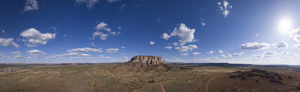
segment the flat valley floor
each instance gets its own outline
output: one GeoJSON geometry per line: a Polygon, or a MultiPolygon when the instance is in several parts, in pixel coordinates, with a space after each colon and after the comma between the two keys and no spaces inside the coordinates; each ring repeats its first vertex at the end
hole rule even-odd
{"type": "Polygon", "coordinates": [[[269,67],[249,66],[231,67],[209,66],[190,66],[189,69],[161,71],[139,71],[118,69],[119,64],[93,64],[89,65],[0,65],[0,92],[300,92],[300,68],[292,67],[269,67]],[[266,77],[259,74],[262,71],[246,72],[243,71],[250,71],[253,69],[259,69],[268,71],[266,77]],[[275,76],[267,76],[272,74],[275,76]]]}

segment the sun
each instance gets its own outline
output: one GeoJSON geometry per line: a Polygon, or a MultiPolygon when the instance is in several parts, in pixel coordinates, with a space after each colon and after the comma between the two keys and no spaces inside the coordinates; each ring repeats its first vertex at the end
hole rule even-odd
{"type": "Polygon", "coordinates": [[[280,20],[278,24],[278,28],[280,32],[285,33],[289,32],[292,28],[292,21],[288,18],[284,18],[280,20]]]}

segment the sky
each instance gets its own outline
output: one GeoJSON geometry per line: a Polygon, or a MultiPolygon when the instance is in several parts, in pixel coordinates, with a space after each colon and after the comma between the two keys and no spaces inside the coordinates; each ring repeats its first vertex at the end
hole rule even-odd
{"type": "Polygon", "coordinates": [[[0,0],[0,63],[97,63],[126,62],[132,57],[138,55],[146,55],[159,56],[168,62],[203,63],[228,63],[251,64],[275,64],[300,65],[300,25],[299,21],[300,11],[299,0],[0,0]]]}

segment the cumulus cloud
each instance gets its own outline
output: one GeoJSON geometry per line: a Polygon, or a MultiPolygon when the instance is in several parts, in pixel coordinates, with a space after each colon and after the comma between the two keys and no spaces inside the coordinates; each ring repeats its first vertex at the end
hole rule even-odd
{"type": "Polygon", "coordinates": [[[163,39],[168,40],[171,36],[166,33],[162,33],[164,34],[160,37],[163,39]]]}
{"type": "Polygon", "coordinates": [[[27,53],[32,55],[36,57],[38,57],[42,55],[45,55],[46,53],[36,49],[34,50],[28,50],[27,53]]]}
{"type": "Polygon", "coordinates": [[[156,43],[154,41],[150,41],[149,43],[150,45],[154,45],[156,43]]]}
{"type": "Polygon", "coordinates": [[[102,52],[102,48],[91,48],[85,47],[87,48],[77,48],[69,50],[67,50],[67,52],[74,53],[83,53],[92,52],[97,53],[102,52]]]}
{"type": "Polygon", "coordinates": [[[198,52],[194,52],[191,54],[196,55],[200,55],[202,53],[198,52]]]}
{"type": "Polygon", "coordinates": [[[11,46],[13,46],[17,48],[19,47],[19,43],[18,45],[16,42],[15,43],[13,38],[6,38],[8,39],[4,38],[0,38],[0,46],[6,47],[11,46]]]}
{"type": "Polygon", "coordinates": [[[188,56],[190,54],[186,53],[181,53],[182,56],[188,56]]]}
{"type": "Polygon", "coordinates": [[[170,35],[166,33],[162,33],[164,34],[160,37],[163,39],[167,40],[172,37],[176,36],[180,38],[179,39],[178,43],[181,45],[183,45],[188,42],[192,42],[194,41],[194,37],[195,29],[191,29],[186,26],[185,24],[181,23],[180,25],[174,28],[174,29],[170,35]]]}
{"type": "Polygon", "coordinates": [[[227,17],[230,13],[230,11],[228,10],[232,9],[232,4],[231,6],[227,0],[222,1],[224,2],[217,2],[217,4],[219,8],[219,9],[222,13],[224,17],[227,17]]]}
{"type": "Polygon", "coordinates": [[[181,46],[175,47],[175,51],[176,50],[179,52],[186,52],[191,51],[195,49],[197,49],[197,45],[189,45],[187,46],[181,46]]]}
{"type": "Polygon", "coordinates": [[[110,48],[106,49],[106,52],[109,53],[115,53],[119,51],[119,49],[117,48],[110,48]]]}
{"type": "Polygon", "coordinates": [[[299,42],[300,42],[300,29],[298,28],[294,29],[293,29],[290,34],[290,36],[294,41],[299,42]]]}
{"type": "Polygon", "coordinates": [[[247,43],[240,45],[241,49],[248,50],[256,50],[267,49],[269,46],[269,44],[267,43],[251,42],[250,42],[248,43],[247,43]]]}
{"type": "Polygon", "coordinates": [[[111,31],[111,29],[108,25],[108,24],[104,22],[100,22],[95,28],[95,30],[98,30],[92,34],[92,39],[94,39],[98,37],[102,40],[106,40],[107,39],[109,35],[117,35],[121,33],[119,32],[115,32],[111,31]]]}
{"type": "Polygon", "coordinates": [[[39,9],[38,5],[38,1],[36,0],[26,0],[26,5],[25,3],[24,11],[29,11],[38,10],[39,9]]]}
{"type": "Polygon", "coordinates": [[[30,44],[28,45],[35,46],[39,44],[43,44],[43,45],[47,44],[47,41],[55,38],[56,36],[56,34],[54,33],[40,33],[40,31],[39,31],[34,28],[29,28],[31,29],[28,29],[24,31],[20,34],[22,37],[26,38],[25,42],[26,41],[30,44]]]}
{"type": "Polygon", "coordinates": [[[171,50],[173,47],[171,46],[165,46],[165,49],[171,50]]]}
{"type": "Polygon", "coordinates": [[[92,7],[97,3],[98,3],[99,0],[77,0],[75,1],[79,4],[86,4],[86,7],[91,8],[92,7]]]}
{"type": "Polygon", "coordinates": [[[276,48],[283,49],[284,48],[288,48],[288,43],[286,42],[279,42],[271,44],[276,48]]]}
{"type": "Polygon", "coordinates": [[[180,27],[175,27],[172,33],[171,32],[171,36],[178,36],[180,38],[179,43],[181,45],[183,45],[188,42],[192,42],[194,41],[194,37],[195,29],[191,29],[186,26],[186,25],[182,23],[178,26],[180,27]]]}

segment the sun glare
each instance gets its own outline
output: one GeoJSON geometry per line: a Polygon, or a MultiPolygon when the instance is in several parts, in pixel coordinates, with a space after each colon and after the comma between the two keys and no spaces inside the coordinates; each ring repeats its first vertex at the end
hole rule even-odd
{"type": "Polygon", "coordinates": [[[281,33],[285,33],[289,32],[290,29],[291,31],[292,27],[292,23],[290,19],[286,18],[282,19],[281,19],[278,24],[278,28],[281,33]]]}

